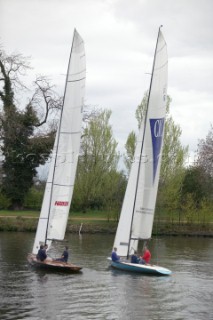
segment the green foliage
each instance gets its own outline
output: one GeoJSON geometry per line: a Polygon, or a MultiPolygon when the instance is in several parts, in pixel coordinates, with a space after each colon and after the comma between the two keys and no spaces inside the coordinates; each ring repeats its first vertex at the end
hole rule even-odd
{"type": "Polygon", "coordinates": [[[0,119],[1,123],[0,132],[1,143],[0,146],[3,156],[3,164],[2,169],[3,173],[2,184],[2,191],[5,196],[10,199],[12,208],[17,209],[22,207],[26,194],[33,184],[33,179],[37,173],[36,169],[39,165],[44,164],[48,158],[52,148],[54,136],[54,132],[50,129],[48,133],[40,133],[35,129],[46,121],[49,109],[49,102],[51,99],[51,94],[50,87],[43,88],[41,82],[37,81],[38,89],[31,100],[22,112],[15,104],[14,92],[16,88],[23,90],[24,87],[19,78],[28,67],[27,61],[20,55],[14,55],[8,56],[2,51],[0,54],[0,81],[1,85],[0,92],[0,98],[3,104],[3,111],[0,119]],[[40,105],[40,100],[35,98],[38,94],[38,90],[42,91],[44,100],[46,105],[46,117],[44,121],[40,122],[38,113],[32,103],[40,105]]]}
{"type": "Polygon", "coordinates": [[[125,145],[126,153],[126,155],[124,157],[124,163],[126,166],[128,173],[130,172],[131,166],[134,156],[134,154],[136,146],[136,135],[134,131],[132,131],[129,135],[127,139],[127,141],[125,145]]]}
{"type": "Polygon", "coordinates": [[[4,194],[3,195],[1,191],[0,193],[0,210],[9,208],[9,207],[11,204],[10,199],[8,199],[4,194]]]}
{"type": "MultiPolygon", "coordinates": [[[[126,187],[126,182],[127,184],[126,178],[123,172],[118,172],[114,170],[108,173],[102,187],[102,199],[103,207],[110,212],[114,210],[118,212],[120,211],[126,187]]],[[[117,219],[118,221],[118,216],[117,219]]]]}
{"type": "MultiPolygon", "coordinates": [[[[157,200],[160,207],[166,207],[173,211],[174,210],[179,210],[181,202],[181,193],[182,185],[184,177],[185,169],[184,165],[188,154],[188,147],[183,147],[180,142],[181,130],[179,126],[175,124],[171,116],[166,118],[164,137],[164,143],[160,175],[159,192],[160,195],[157,200]]],[[[169,108],[167,105],[167,109],[169,112],[169,108]]],[[[170,102],[172,100],[169,98],[170,102]]]]}
{"type": "Polygon", "coordinates": [[[213,221],[213,202],[208,200],[205,198],[201,201],[200,206],[200,208],[198,212],[199,214],[199,222],[203,225],[210,223],[213,221]]]}
{"type": "Polygon", "coordinates": [[[186,219],[187,223],[191,224],[194,221],[193,216],[195,216],[197,211],[196,205],[193,198],[193,194],[189,193],[188,192],[186,196],[186,200],[183,204],[182,202],[181,208],[186,219]]]}
{"type": "Polygon", "coordinates": [[[113,202],[121,178],[121,174],[116,171],[119,158],[117,151],[116,152],[117,143],[113,137],[112,128],[109,122],[111,111],[103,110],[99,110],[89,118],[90,120],[85,127],[82,138],[81,149],[81,153],[78,166],[74,192],[72,208],[75,210],[87,210],[90,208],[95,209],[100,209],[113,202]]]}
{"type": "Polygon", "coordinates": [[[24,202],[24,206],[25,208],[29,208],[35,210],[40,210],[41,208],[44,193],[44,189],[42,188],[36,188],[35,186],[30,189],[25,197],[24,202]]]}
{"type": "Polygon", "coordinates": [[[176,125],[174,121],[171,116],[167,117],[165,125],[164,140],[164,144],[162,157],[161,170],[161,179],[164,183],[165,181],[172,179],[170,178],[177,174],[179,175],[180,173],[184,168],[184,164],[186,159],[188,155],[188,147],[183,147],[181,144],[180,139],[182,132],[179,125],[176,125]]]}
{"type": "Polygon", "coordinates": [[[43,137],[33,137],[33,130],[38,120],[33,109],[28,106],[25,112],[20,113],[14,106],[13,108],[5,109],[4,118],[2,125],[3,131],[3,142],[2,151],[4,156],[3,169],[4,172],[2,189],[4,194],[10,199],[14,207],[22,207],[25,196],[30,188],[33,184],[33,179],[37,173],[36,168],[46,160],[47,160],[51,150],[53,138],[49,136],[43,137]]]}
{"type": "Polygon", "coordinates": [[[184,170],[179,169],[178,171],[174,172],[174,174],[169,176],[165,181],[164,179],[164,181],[160,179],[156,206],[159,208],[163,208],[168,210],[171,212],[173,212],[180,209],[181,197],[181,190],[182,182],[184,175],[184,170]]]}
{"type": "Polygon", "coordinates": [[[185,172],[182,189],[182,194],[181,196],[182,202],[186,201],[187,194],[191,194],[192,197],[196,207],[199,208],[203,199],[207,199],[211,200],[212,198],[213,186],[213,181],[211,177],[206,172],[204,168],[200,166],[192,166],[188,168],[187,168],[185,172]]]}
{"type": "Polygon", "coordinates": [[[138,122],[138,129],[140,128],[142,121],[145,116],[147,108],[148,98],[148,92],[147,90],[144,94],[144,96],[142,100],[140,105],[137,108],[135,114],[136,118],[138,122]]]}

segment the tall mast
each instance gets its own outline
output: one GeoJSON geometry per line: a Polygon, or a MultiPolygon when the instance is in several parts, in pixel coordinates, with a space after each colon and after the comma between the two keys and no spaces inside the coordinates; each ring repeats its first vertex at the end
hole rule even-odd
{"type": "Polygon", "coordinates": [[[132,238],[131,237],[132,231],[132,227],[134,215],[135,207],[136,202],[139,179],[141,167],[142,155],[144,143],[145,134],[147,123],[148,108],[149,106],[150,96],[152,85],[153,80],[153,76],[155,65],[157,50],[158,41],[159,41],[160,30],[162,26],[162,24],[159,28],[158,33],[155,50],[152,68],[151,78],[150,83],[149,92],[147,102],[146,112],[145,115],[144,126],[142,142],[140,152],[139,163],[137,176],[136,185],[136,190],[134,198],[134,202],[133,206],[131,224],[129,238],[127,256],[127,260],[129,256],[130,243],[132,238]]]}

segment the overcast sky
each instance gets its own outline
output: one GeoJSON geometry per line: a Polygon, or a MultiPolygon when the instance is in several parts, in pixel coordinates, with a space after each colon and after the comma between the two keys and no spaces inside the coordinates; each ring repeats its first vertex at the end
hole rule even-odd
{"type": "Polygon", "coordinates": [[[188,146],[192,156],[197,147],[198,140],[206,137],[212,123],[213,107],[213,0],[81,0],[0,0],[0,42],[7,53],[18,52],[26,56],[31,56],[31,64],[34,69],[26,80],[32,80],[35,75],[47,75],[58,88],[58,92],[62,93],[63,89],[74,28],[78,30],[85,42],[87,66],[86,95],[86,104],[112,110],[111,122],[113,126],[114,135],[119,144],[119,149],[122,153],[129,132],[138,128],[135,118],[135,111],[149,85],[152,64],[158,29],[161,24],[163,33],[167,44],[169,63],[168,93],[172,99],[170,110],[176,124],[180,125],[182,132],[181,140],[183,145],[188,146]]]}

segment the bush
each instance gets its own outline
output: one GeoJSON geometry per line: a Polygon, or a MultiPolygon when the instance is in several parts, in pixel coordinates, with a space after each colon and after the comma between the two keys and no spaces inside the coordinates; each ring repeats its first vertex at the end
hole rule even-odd
{"type": "Polygon", "coordinates": [[[33,187],[32,187],[25,198],[24,203],[24,207],[28,209],[39,210],[41,209],[42,202],[43,196],[44,191],[43,190],[39,190],[33,187]]]}
{"type": "Polygon", "coordinates": [[[8,209],[10,207],[11,203],[9,199],[4,195],[0,192],[0,210],[4,209],[8,209]]]}

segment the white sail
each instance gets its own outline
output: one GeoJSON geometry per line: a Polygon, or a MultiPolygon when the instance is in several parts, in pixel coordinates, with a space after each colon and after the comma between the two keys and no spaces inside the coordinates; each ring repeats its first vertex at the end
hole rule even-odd
{"type": "Polygon", "coordinates": [[[38,224],[37,231],[33,248],[33,253],[36,254],[41,243],[46,243],[50,245],[52,239],[63,240],[65,234],[69,212],[73,191],[76,172],[80,145],[82,113],[84,102],[86,68],[84,42],[75,29],[73,40],[67,74],[62,112],[53,150],[53,154],[48,175],[42,207],[38,224]]]}
{"type": "Polygon", "coordinates": [[[143,120],[140,130],[137,142],[134,159],[131,169],[122,209],[114,243],[114,246],[117,247],[117,251],[120,256],[127,256],[137,249],[139,239],[147,239],[151,238],[153,223],[159,178],[162,152],[166,109],[168,62],[166,43],[160,29],[159,31],[152,73],[146,117],[143,120]]]}

